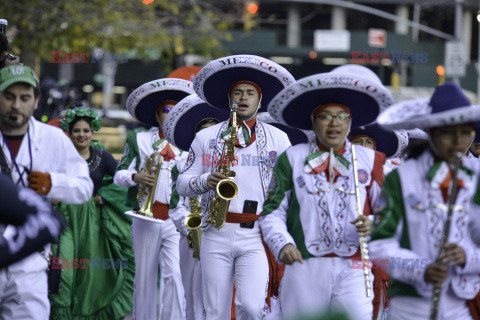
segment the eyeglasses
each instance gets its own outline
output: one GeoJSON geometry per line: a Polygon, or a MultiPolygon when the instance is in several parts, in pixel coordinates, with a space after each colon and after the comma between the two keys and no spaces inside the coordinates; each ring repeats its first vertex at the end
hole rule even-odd
{"type": "Polygon", "coordinates": [[[343,124],[347,123],[350,119],[350,114],[345,112],[342,112],[337,115],[325,114],[327,113],[320,114],[317,116],[317,120],[318,118],[322,124],[328,124],[335,118],[337,118],[338,122],[342,124],[343,124]]]}

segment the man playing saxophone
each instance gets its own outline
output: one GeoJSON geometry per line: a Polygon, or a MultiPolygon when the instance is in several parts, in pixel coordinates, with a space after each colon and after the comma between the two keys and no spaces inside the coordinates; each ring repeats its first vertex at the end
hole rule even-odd
{"type": "MultiPolygon", "coordinates": [[[[179,234],[168,214],[168,206],[172,190],[171,170],[177,161],[186,157],[186,153],[171,145],[163,136],[162,125],[169,111],[177,102],[193,92],[191,82],[183,79],[168,78],[155,80],[142,85],[131,93],[127,101],[127,108],[131,115],[143,123],[153,127],[151,131],[129,135],[125,151],[114,178],[115,184],[122,187],[131,187],[141,184],[139,202],[141,207],[138,213],[127,212],[132,218],[132,240],[136,265],[133,318],[137,320],[146,320],[157,319],[157,278],[159,265],[161,266],[162,290],[160,318],[176,320],[185,319],[184,304],[184,294],[179,266],[179,234]]],[[[129,193],[129,203],[134,205],[136,195],[129,193]]]]}
{"type": "Polygon", "coordinates": [[[356,156],[352,156],[352,144],[346,139],[351,126],[361,126],[373,121],[382,109],[393,103],[393,98],[374,73],[365,67],[346,65],[327,73],[317,74],[301,79],[278,94],[269,105],[268,110],[272,117],[281,123],[306,130],[313,129],[316,134],[316,139],[307,143],[295,145],[279,156],[270,182],[271,187],[260,218],[260,226],[266,242],[277,260],[286,264],[281,286],[279,301],[284,319],[315,316],[332,308],[348,314],[351,319],[372,320],[372,295],[367,295],[366,289],[372,286],[373,277],[369,269],[365,274],[365,267],[370,268],[366,250],[361,248],[372,227],[372,221],[367,217],[379,196],[383,177],[384,154],[359,146],[354,149],[356,156]]]}
{"type": "MultiPolygon", "coordinates": [[[[197,196],[188,198],[179,196],[174,183],[178,177],[179,170],[183,170],[186,159],[181,159],[172,170],[172,176],[174,185],[170,204],[169,215],[180,234],[179,250],[180,254],[180,270],[185,291],[186,309],[186,320],[204,320],[204,315],[200,254],[202,215],[201,196],[197,196]]],[[[211,107],[196,95],[192,94],[177,103],[167,116],[163,130],[166,138],[170,143],[182,150],[188,151],[193,140],[198,132],[219,123],[221,121],[228,119],[229,113],[225,110],[211,107]]]]}
{"type": "Polygon", "coordinates": [[[203,130],[197,134],[191,146],[187,162],[177,181],[177,191],[182,196],[189,197],[204,194],[204,221],[210,217],[210,207],[218,182],[228,177],[216,171],[220,163],[229,162],[230,170],[235,172],[233,179],[238,188],[238,195],[229,202],[224,227],[208,225],[203,230],[200,254],[204,305],[207,320],[229,319],[233,282],[236,287],[236,319],[262,319],[265,312],[265,298],[269,272],[267,258],[257,220],[264,201],[276,156],[284,151],[290,144],[287,135],[273,126],[257,121],[256,116],[258,111],[265,108],[274,95],[282,89],[294,82],[293,77],[282,67],[269,60],[256,56],[238,55],[221,58],[211,62],[200,71],[194,81],[194,88],[199,96],[214,107],[230,110],[235,99],[237,103],[237,122],[233,154],[224,154],[225,142],[231,138],[231,119],[203,130]],[[222,154],[227,155],[222,160],[222,154]]]}

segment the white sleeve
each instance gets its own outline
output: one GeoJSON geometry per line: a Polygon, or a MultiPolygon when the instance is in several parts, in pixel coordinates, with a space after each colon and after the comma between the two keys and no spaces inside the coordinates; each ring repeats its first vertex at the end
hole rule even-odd
{"type": "Polygon", "coordinates": [[[138,173],[136,169],[136,164],[137,158],[134,158],[127,169],[120,170],[116,172],[115,173],[114,178],[114,182],[117,186],[122,187],[130,187],[135,186],[138,184],[132,180],[132,174],[138,173]]]}
{"type": "Polygon", "coordinates": [[[372,260],[377,261],[381,269],[388,273],[393,278],[411,285],[426,289],[428,285],[424,280],[425,271],[429,264],[434,263],[434,260],[431,261],[417,254],[412,250],[401,248],[399,243],[403,227],[403,222],[400,222],[394,237],[392,238],[381,239],[372,241],[368,244],[370,256],[372,260]]]}
{"type": "Polygon", "coordinates": [[[187,198],[180,196],[179,200],[176,207],[172,209],[169,209],[169,215],[177,229],[182,235],[186,235],[188,230],[184,224],[185,218],[191,213],[187,204],[188,198],[187,198]]]}
{"type": "Polygon", "coordinates": [[[47,196],[51,198],[55,198],[65,203],[78,204],[86,202],[92,197],[93,189],[93,183],[90,178],[88,164],[80,155],[69,138],[62,134],[59,141],[60,145],[59,149],[63,151],[58,153],[55,159],[55,164],[54,168],[58,168],[56,172],[49,172],[51,177],[52,186],[50,191],[47,196]]]}
{"type": "Polygon", "coordinates": [[[279,255],[284,246],[288,244],[292,244],[296,247],[294,240],[287,229],[286,218],[291,195],[291,191],[287,191],[279,207],[274,211],[268,214],[259,216],[259,224],[265,242],[279,263],[282,264],[279,255]]]}
{"type": "Polygon", "coordinates": [[[210,174],[207,170],[208,168],[202,164],[202,155],[208,153],[203,151],[202,145],[199,137],[201,137],[201,131],[196,137],[192,143],[184,169],[179,175],[176,186],[179,195],[185,197],[194,197],[209,191],[207,184],[207,179],[210,174]]]}

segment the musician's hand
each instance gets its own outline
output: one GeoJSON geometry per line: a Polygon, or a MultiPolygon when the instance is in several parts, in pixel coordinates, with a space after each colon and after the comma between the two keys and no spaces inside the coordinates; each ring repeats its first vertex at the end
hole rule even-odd
{"type": "Polygon", "coordinates": [[[424,278],[427,283],[431,283],[435,288],[440,288],[447,277],[449,272],[448,266],[441,264],[437,263],[433,263],[428,265],[426,270],[425,273],[424,278]]]}
{"type": "Polygon", "coordinates": [[[207,179],[207,185],[209,189],[216,189],[216,187],[219,181],[220,181],[227,178],[226,176],[218,172],[213,172],[215,173],[210,174],[207,179]]]}
{"type": "Polygon", "coordinates": [[[152,175],[145,172],[142,172],[134,174],[133,180],[137,183],[143,185],[143,186],[152,187],[155,181],[155,179],[152,175]]]}
{"type": "Polygon", "coordinates": [[[442,263],[452,266],[458,265],[464,267],[466,262],[466,256],[465,252],[462,247],[461,247],[454,243],[449,243],[445,245],[445,249],[444,251],[440,256],[442,263]]]}
{"type": "Polygon", "coordinates": [[[359,216],[356,220],[349,222],[356,225],[357,231],[358,232],[360,236],[366,237],[367,236],[371,234],[373,223],[367,216],[361,215],[363,216],[359,216]]]}
{"type": "Polygon", "coordinates": [[[102,206],[104,204],[103,199],[99,194],[96,194],[94,198],[94,201],[97,206],[102,206]]]}
{"type": "Polygon", "coordinates": [[[280,252],[280,260],[285,264],[290,265],[294,263],[296,261],[298,261],[303,264],[303,260],[300,252],[293,244],[289,243],[282,248],[280,252]]]}

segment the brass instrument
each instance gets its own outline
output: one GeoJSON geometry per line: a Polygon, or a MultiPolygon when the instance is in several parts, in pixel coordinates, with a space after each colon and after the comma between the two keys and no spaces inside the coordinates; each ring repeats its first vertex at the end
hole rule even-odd
{"type": "MultiPolygon", "coordinates": [[[[369,297],[372,295],[371,290],[370,273],[369,268],[370,270],[369,252],[366,238],[363,236],[359,236],[359,242],[361,257],[364,273],[365,282],[366,296],[369,297]]],[[[351,148],[352,156],[352,162],[354,174],[354,180],[356,203],[356,207],[358,216],[363,216],[362,208],[360,203],[359,184],[358,180],[357,163],[357,159],[354,145],[352,144],[351,148]]]]}
{"type": "Polygon", "coordinates": [[[144,203],[140,209],[137,213],[143,215],[147,217],[153,218],[153,214],[152,210],[154,201],[154,197],[159,174],[162,161],[162,157],[159,153],[155,152],[149,156],[147,160],[144,168],[142,168],[140,172],[145,172],[149,173],[153,170],[155,171],[154,176],[154,181],[153,186],[149,188],[148,193],[146,191],[148,187],[142,185],[137,194],[138,201],[140,201],[146,196],[144,203]]]}
{"type": "Polygon", "coordinates": [[[201,237],[202,233],[201,229],[202,219],[201,212],[202,214],[202,208],[199,202],[198,197],[190,197],[189,199],[191,215],[190,213],[183,222],[188,230],[187,236],[189,248],[193,249],[193,257],[200,260],[200,253],[201,237]]]}
{"type": "Polygon", "coordinates": [[[231,163],[234,159],[234,151],[236,139],[237,123],[237,108],[238,108],[236,100],[234,100],[231,109],[231,115],[232,123],[230,135],[225,141],[219,165],[217,171],[225,175],[228,178],[219,181],[216,187],[216,194],[210,204],[210,216],[208,222],[214,226],[218,230],[222,228],[225,223],[226,217],[230,202],[233,199],[238,195],[238,185],[231,179],[236,176],[234,171],[230,170],[231,163]]]}
{"type": "MultiPolygon", "coordinates": [[[[460,161],[463,153],[457,152],[455,159],[453,168],[450,188],[451,192],[448,201],[448,205],[447,218],[445,224],[440,246],[439,255],[437,256],[436,263],[441,263],[440,256],[444,252],[446,243],[447,243],[450,231],[450,227],[453,214],[454,206],[456,199],[458,187],[457,185],[458,177],[458,172],[460,165],[460,161]]],[[[442,287],[438,288],[434,288],[432,298],[432,306],[429,320],[437,320],[439,305],[441,294],[442,287]]]]}

